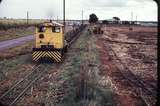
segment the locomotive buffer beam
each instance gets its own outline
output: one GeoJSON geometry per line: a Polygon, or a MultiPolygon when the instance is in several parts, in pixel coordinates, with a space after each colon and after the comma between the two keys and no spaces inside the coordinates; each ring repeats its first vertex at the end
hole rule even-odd
{"type": "Polygon", "coordinates": [[[54,61],[57,62],[61,62],[62,60],[63,54],[62,50],[63,51],[62,49],[46,48],[41,49],[43,48],[33,48],[33,52],[32,55],[33,61],[37,62],[41,62],[48,61],[48,60],[54,62],[54,61]]]}

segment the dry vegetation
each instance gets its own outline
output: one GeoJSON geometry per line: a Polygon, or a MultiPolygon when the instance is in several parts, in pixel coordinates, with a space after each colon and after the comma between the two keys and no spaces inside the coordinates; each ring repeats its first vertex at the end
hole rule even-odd
{"type": "Polygon", "coordinates": [[[37,105],[43,105],[48,106],[52,105],[61,106],[80,106],[84,105],[91,106],[112,106],[113,102],[112,101],[112,97],[113,92],[110,88],[110,81],[106,80],[106,78],[99,75],[99,70],[98,68],[100,64],[99,62],[99,58],[95,43],[96,39],[85,31],[80,37],[77,42],[73,45],[69,51],[66,56],[67,56],[65,60],[61,65],[60,68],[54,69],[51,70],[38,81],[37,84],[32,87],[30,91],[21,102],[18,103],[18,106],[24,106],[28,105],[32,106],[37,105]],[[85,77],[83,76],[85,71],[85,77]],[[84,81],[85,83],[82,82],[84,81]]]}
{"type": "Polygon", "coordinates": [[[2,41],[16,38],[28,35],[33,35],[35,31],[34,25],[41,23],[47,20],[32,19],[29,20],[29,24],[28,25],[26,19],[0,19],[0,41],[2,41]]]}
{"type": "Polygon", "coordinates": [[[35,28],[33,27],[30,27],[26,28],[16,28],[8,29],[7,31],[3,30],[0,30],[0,41],[11,40],[9,39],[14,39],[25,36],[32,35],[34,34],[35,30],[35,28]]]}
{"type": "Polygon", "coordinates": [[[19,46],[5,50],[0,52],[0,60],[3,61],[5,59],[9,59],[23,55],[28,54],[30,54],[32,51],[33,43],[34,45],[33,41],[29,41],[31,42],[28,42],[20,46],[19,46]]]}
{"type": "MultiPolygon", "coordinates": [[[[131,30],[127,27],[113,27],[103,27],[104,34],[95,36],[91,35],[86,31],[83,32],[78,40],[73,44],[69,50],[63,63],[61,63],[60,67],[56,67],[48,68],[48,72],[34,85],[31,88],[24,97],[17,105],[20,106],[28,106],[43,105],[48,106],[52,105],[61,106],[83,106],[81,105],[90,106],[114,106],[112,105],[126,106],[133,105],[131,106],[143,105],[138,97],[134,93],[133,87],[128,86],[128,83],[120,76],[118,76],[119,67],[118,64],[113,61],[113,57],[109,54],[111,53],[106,46],[110,46],[115,51],[117,55],[128,68],[137,76],[142,80],[150,83],[154,86],[156,86],[157,70],[157,39],[156,28],[152,27],[133,27],[133,30],[131,30]]],[[[34,42],[30,42],[23,45],[10,49],[4,51],[0,53],[0,69],[1,67],[0,74],[0,89],[0,95],[6,90],[16,81],[23,77],[27,73],[29,73],[29,70],[33,65],[30,54],[33,43],[34,42]]],[[[155,98],[153,98],[152,104],[156,103],[155,102],[155,98]]]]}
{"type": "MultiPolygon", "coordinates": [[[[135,96],[134,93],[136,93],[132,90],[134,90],[133,86],[132,88],[128,86],[127,82],[123,81],[123,77],[122,76],[118,76],[117,70],[125,72],[126,71],[122,69],[120,65],[113,60],[114,58],[111,56],[112,52],[108,49],[106,48],[110,47],[114,50],[117,56],[129,70],[141,80],[152,85],[152,86],[157,87],[157,35],[157,28],[155,27],[145,27],[139,26],[141,27],[135,26],[131,28],[134,30],[129,30],[129,27],[122,26],[122,27],[116,27],[109,26],[111,27],[102,27],[105,31],[104,35],[100,37],[99,36],[99,40],[98,45],[101,51],[101,61],[103,62],[102,66],[104,71],[103,72],[103,73],[107,71],[106,75],[110,77],[112,81],[112,82],[116,88],[117,96],[117,103],[122,106],[127,106],[129,105],[136,106],[141,104],[142,106],[140,99],[135,96]],[[125,102],[124,100],[125,97],[125,102]]],[[[156,99],[156,98],[151,95],[147,98],[152,98],[151,101],[146,101],[150,104],[155,105],[156,99]]]]}
{"type": "MultiPolygon", "coordinates": [[[[30,42],[23,44],[23,45],[8,49],[4,51],[1,51],[0,54],[0,79],[2,80],[6,78],[9,78],[8,75],[12,75],[12,72],[14,72],[18,70],[23,72],[26,69],[23,67],[27,67],[29,65],[24,66],[26,65],[21,65],[25,63],[26,64],[28,64],[29,61],[29,64],[33,64],[31,62],[31,56],[30,54],[32,50],[31,50],[33,45],[33,41],[31,42],[30,42]]],[[[11,78],[15,76],[13,74],[13,76],[11,78]]]]}
{"type": "MultiPolygon", "coordinates": [[[[25,19],[0,19],[0,23],[6,25],[14,25],[14,24],[18,25],[22,25],[27,24],[27,20],[25,19]]],[[[41,23],[47,20],[37,19],[29,19],[29,24],[36,24],[41,23]]]]}

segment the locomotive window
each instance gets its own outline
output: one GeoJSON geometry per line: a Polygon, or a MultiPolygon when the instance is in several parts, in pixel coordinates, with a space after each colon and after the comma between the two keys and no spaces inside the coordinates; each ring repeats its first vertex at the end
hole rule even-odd
{"type": "Polygon", "coordinates": [[[61,32],[60,27],[56,26],[55,26],[53,27],[52,28],[52,32],[60,33],[61,32]]]}
{"type": "Polygon", "coordinates": [[[45,27],[44,26],[40,26],[38,30],[38,32],[45,32],[45,27]]]}

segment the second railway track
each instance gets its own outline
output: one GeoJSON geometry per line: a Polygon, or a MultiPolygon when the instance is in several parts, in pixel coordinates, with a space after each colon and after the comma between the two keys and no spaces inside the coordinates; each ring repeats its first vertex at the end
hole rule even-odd
{"type": "Polygon", "coordinates": [[[124,77],[131,86],[135,88],[134,90],[135,90],[136,95],[140,97],[143,102],[144,102],[146,106],[150,106],[152,105],[151,101],[152,103],[152,99],[150,98],[156,98],[156,93],[157,89],[156,86],[154,86],[151,84],[137,77],[123,62],[117,55],[116,53],[108,43],[107,42],[106,49],[107,47],[110,52],[109,54],[113,59],[113,60],[118,67],[119,65],[118,69],[119,67],[119,71],[118,73],[124,77]]]}

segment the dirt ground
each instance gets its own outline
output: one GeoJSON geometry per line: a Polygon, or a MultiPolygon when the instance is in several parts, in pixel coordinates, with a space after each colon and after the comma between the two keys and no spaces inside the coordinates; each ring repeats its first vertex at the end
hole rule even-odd
{"type": "Polygon", "coordinates": [[[96,40],[93,36],[86,34],[86,30],[72,46],[68,51],[68,52],[64,61],[59,68],[54,68],[48,71],[47,74],[42,77],[31,89],[28,93],[17,105],[20,106],[28,106],[26,105],[35,106],[35,105],[40,106],[44,105],[47,106],[80,106],[84,105],[89,106],[100,106],[104,104],[106,105],[104,106],[112,106],[113,100],[112,102],[113,93],[110,87],[109,81],[107,81],[105,77],[101,77],[99,74],[99,58],[98,53],[96,49],[96,45],[95,44],[96,40]],[[82,92],[83,84],[81,86],[81,81],[85,76],[85,81],[86,89],[85,87],[86,92],[85,94],[86,98],[82,98],[84,92],[82,92]],[[89,70],[88,68],[88,64],[91,68],[89,70]],[[87,63],[87,61],[91,62],[87,63]]]}
{"type": "MultiPolygon", "coordinates": [[[[157,36],[157,29],[156,27],[152,27],[132,26],[131,28],[123,26],[119,27],[114,26],[114,27],[110,26],[110,27],[105,26],[104,28],[103,26],[104,34],[100,36],[98,36],[99,41],[97,43],[97,47],[99,48],[101,57],[102,65],[102,73],[104,73],[111,78],[112,82],[116,89],[114,90],[117,92],[116,99],[118,106],[130,106],[128,105],[136,106],[140,106],[142,105],[140,99],[135,96],[133,90],[133,88],[129,87],[127,83],[122,80],[124,79],[117,75],[119,71],[115,71],[115,70],[119,70],[119,64],[115,63],[112,59],[112,58],[110,54],[111,51],[107,47],[111,47],[115,52],[117,56],[129,70],[141,80],[157,88],[157,36]]],[[[156,101],[156,97],[153,97],[151,101],[151,102],[148,103],[154,105],[156,101]]]]}
{"type": "MultiPolygon", "coordinates": [[[[96,48],[96,38],[93,36],[88,34],[86,29],[86,31],[84,31],[82,35],[73,45],[66,55],[67,56],[64,61],[60,66],[61,67],[52,67],[52,69],[48,69],[48,72],[34,85],[28,91],[24,96],[18,103],[17,105],[20,106],[41,106],[43,105],[48,106],[52,105],[61,106],[83,106],[81,105],[95,106],[99,105],[112,106],[113,102],[113,93],[111,88],[110,87],[110,82],[106,77],[99,75],[99,64],[100,66],[99,54],[96,48]],[[83,85],[81,81],[84,74],[84,73],[88,73],[85,75],[87,79],[85,79],[85,85],[88,87],[81,89],[83,85]],[[82,90],[85,89],[86,93],[85,94],[86,98],[81,98],[85,95],[80,91],[82,90]],[[80,68],[83,67],[84,69],[80,68]]],[[[5,58],[3,61],[0,61],[1,71],[1,75],[0,77],[2,78],[0,82],[1,86],[0,91],[0,95],[1,95],[13,84],[18,80],[22,78],[28,73],[29,73],[31,68],[35,64],[32,64],[31,59],[31,53],[26,53],[28,54],[16,56],[18,55],[16,54],[10,59],[6,58],[7,56],[2,56],[2,58],[5,58]]],[[[24,49],[28,51],[30,50],[28,46],[30,46],[30,43],[29,45],[25,45],[22,47],[20,47],[15,50],[13,48],[13,53],[17,50],[20,54],[22,49],[24,49]]],[[[32,41],[31,44],[33,43],[32,41]]]]}
{"type": "MultiPolygon", "coordinates": [[[[120,71],[124,71],[114,59],[111,52],[109,48],[110,47],[114,50],[117,56],[127,67],[130,71],[140,79],[148,83],[157,88],[157,31],[155,27],[132,27],[132,30],[129,30],[129,27],[125,26],[121,27],[103,26],[104,34],[102,35],[93,35],[88,34],[87,30],[83,32],[79,39],[72,46],[66,55],[68,55],[63,62],[60,67],[52,67],[52,69],[48,69],[48,71],[36,84],[31,87],[21,100],[16,104],[19,106],[51,106],[49,105],[58,106],[80,106],[84,105],[89,106],[143,106],[144,104],[140,97],[135,94],[135,88],[121,76],[120,71]]],[[[27,44],[14,49],[8,50],[1,52],[0,57],[4,61],[0,61],[0,87],[0,96],[13,84],[18,80],[24,77],[30,70],[34,65],[31,60],[30,47],[33,46],[33,41],[27,44]],[[26,51],[26,53],[22,52],[22,50],[26,51]]],[[[149,101],[149,104],[154,105],[157,99],[151,96],[151,101],[149,101]]],[[[69,29],[72,30],[71,26],[69,29]]]]}

